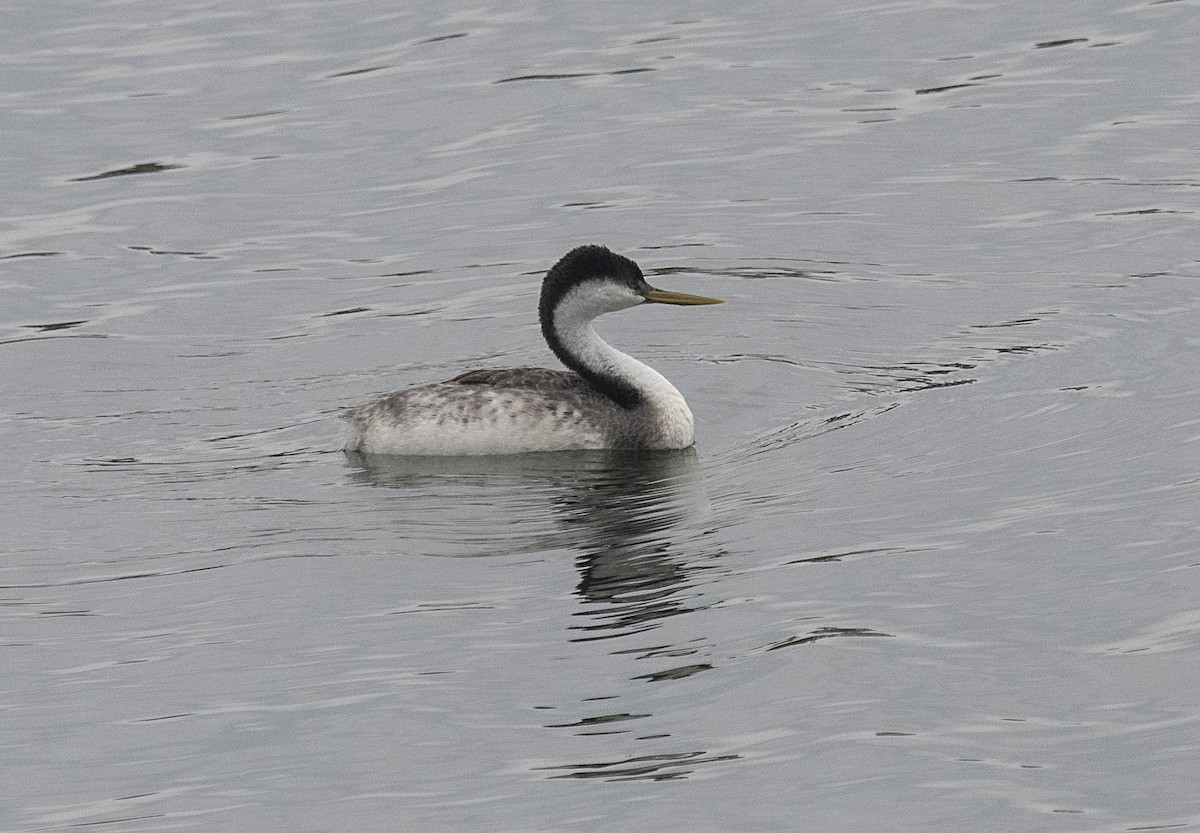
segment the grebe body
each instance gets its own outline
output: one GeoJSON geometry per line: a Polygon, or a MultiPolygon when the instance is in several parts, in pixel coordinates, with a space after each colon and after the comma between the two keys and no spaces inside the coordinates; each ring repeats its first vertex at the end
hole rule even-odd
{"type": "Polygon", "coordinates": [[[352,429],[345,450],[369,454],[414,455],[475,455],[594,449],[681,449],[694,444],[694,417],[680,392],[656,370],[610,346],[597,335],[591,324],[597,316],[646,303],[697,305],[723,303],[718,299],[651,288],[637,264],[600,246],[583,246],[572,250],[553,266],[543,282],[539,305],[541,328],[548,345],[569,370],[526,367],[472,370],[449,380],[396,392],[343,412],[352,429]]]}

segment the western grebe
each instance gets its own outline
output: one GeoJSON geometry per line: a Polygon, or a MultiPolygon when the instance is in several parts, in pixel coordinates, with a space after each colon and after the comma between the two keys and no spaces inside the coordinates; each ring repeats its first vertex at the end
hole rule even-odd
{"type": "Polygon", "coordinates": [[[694,444],[693,416],[680,392],[657,371],[610,346],[595,333],[591,321],[602,314],[649,303],[700,305],[724,303],[719,299],[655,289],[647,283],[637,263],[598,245],[573,248],[550,269],[542,284],[539,306],[541,329],[547,344],[570,371],[528,367],[472,370],[447,381],[396,392],[369,403],[347,409],[343,415],[352,425],[346,450],[370,454],[423,455],[477,455],[589,449],[682,449],[694,444]]]}

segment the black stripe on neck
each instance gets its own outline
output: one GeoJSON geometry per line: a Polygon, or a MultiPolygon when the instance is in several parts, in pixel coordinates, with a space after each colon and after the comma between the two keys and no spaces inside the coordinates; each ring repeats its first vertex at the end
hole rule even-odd
{"type": "Polygon", "coordinates": [[[602,373],[586,366],[573,354],[567,350],[555,331],[552,322],[552,315],[544,315],[542,319],[542,333],[549,347],[564,365],[579,375],[600,393],[625,409],[634,409],[643,402],[643,395],[637,387],[615,375],[602,373]]]}
{"type": "Polygon", "coordinates": [[[544,339],[562,363],[585,379],[593,388],[623,408],[632,409],[641,404],[644,399],[640,389],[613,374],[606,374],[584,366],[578,358],[569,352],[558,337],[553,326],[553,315],[562,298],[573,288],[594,279],[617,280],[636,290],[645,287],[645,279],[638,265],[630,259],[617,254],[602,246],[586,245],[573,249],[565,255],[549,270],[542,285],[539,307],[539,318],[544,339]]]}

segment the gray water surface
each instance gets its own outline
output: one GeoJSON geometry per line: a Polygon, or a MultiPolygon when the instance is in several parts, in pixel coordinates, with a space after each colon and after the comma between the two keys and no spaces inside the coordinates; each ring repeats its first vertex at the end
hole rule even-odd
{"type": "Polygon", "coordinates": [[[0,514],[0,830],[496,831],[1110,831],[1200,826],[1200,419],[1196,383],[1200,342],[1197,6],[1195,2],[981,3],[519,4],[256,3],[231,0],[172,10],[147,2],[10,6],[0,91],[5,198],[0,214],[0,514]],[[672,378],[698,415],[696,450],[647,456],[573,454],[442,462],[350,457],[340,451],[339,407],[480,366],[552,365],[534,318],[538,281],[562,252],[590,241],[635,257],[655,285],[729,299],[725,307],[637,309],[601,320],[602,334],[672,378]]]}

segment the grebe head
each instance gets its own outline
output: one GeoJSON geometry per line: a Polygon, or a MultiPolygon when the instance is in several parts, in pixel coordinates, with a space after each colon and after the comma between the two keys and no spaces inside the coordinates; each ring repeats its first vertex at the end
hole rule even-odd
{"type": "Polygon", "coordinates": [[[549,339],[558,310],[568,308],[572,319],[590,320],[599,315],[647,303],[661,303],[677,305],[699,305],[724,303],[719,299],[657,289],[648,284],[638,266],[633,260],[614,253],[602,246],[588,245],[575,248],[562,257],[548,272],[542,286],[539,309],[543,331],[549,339]]]}
{"type": "Polygon", "coordinates": [[[539,309],[541,328],[548,346],[565,365],[587,379],[592,385],[624,408],[635,408],[649,393],[667,391],[683,402],[677,391],[661,376],[645,365],[607,345],[593,331],[590,322],[599,315],[648,303],[695,305],[723,303],[718,299],[661,290],[649,285],[636,263],[601,246],[589,245],[573,249],[557,262],[547,274],[542,286],[539,309]]]}

